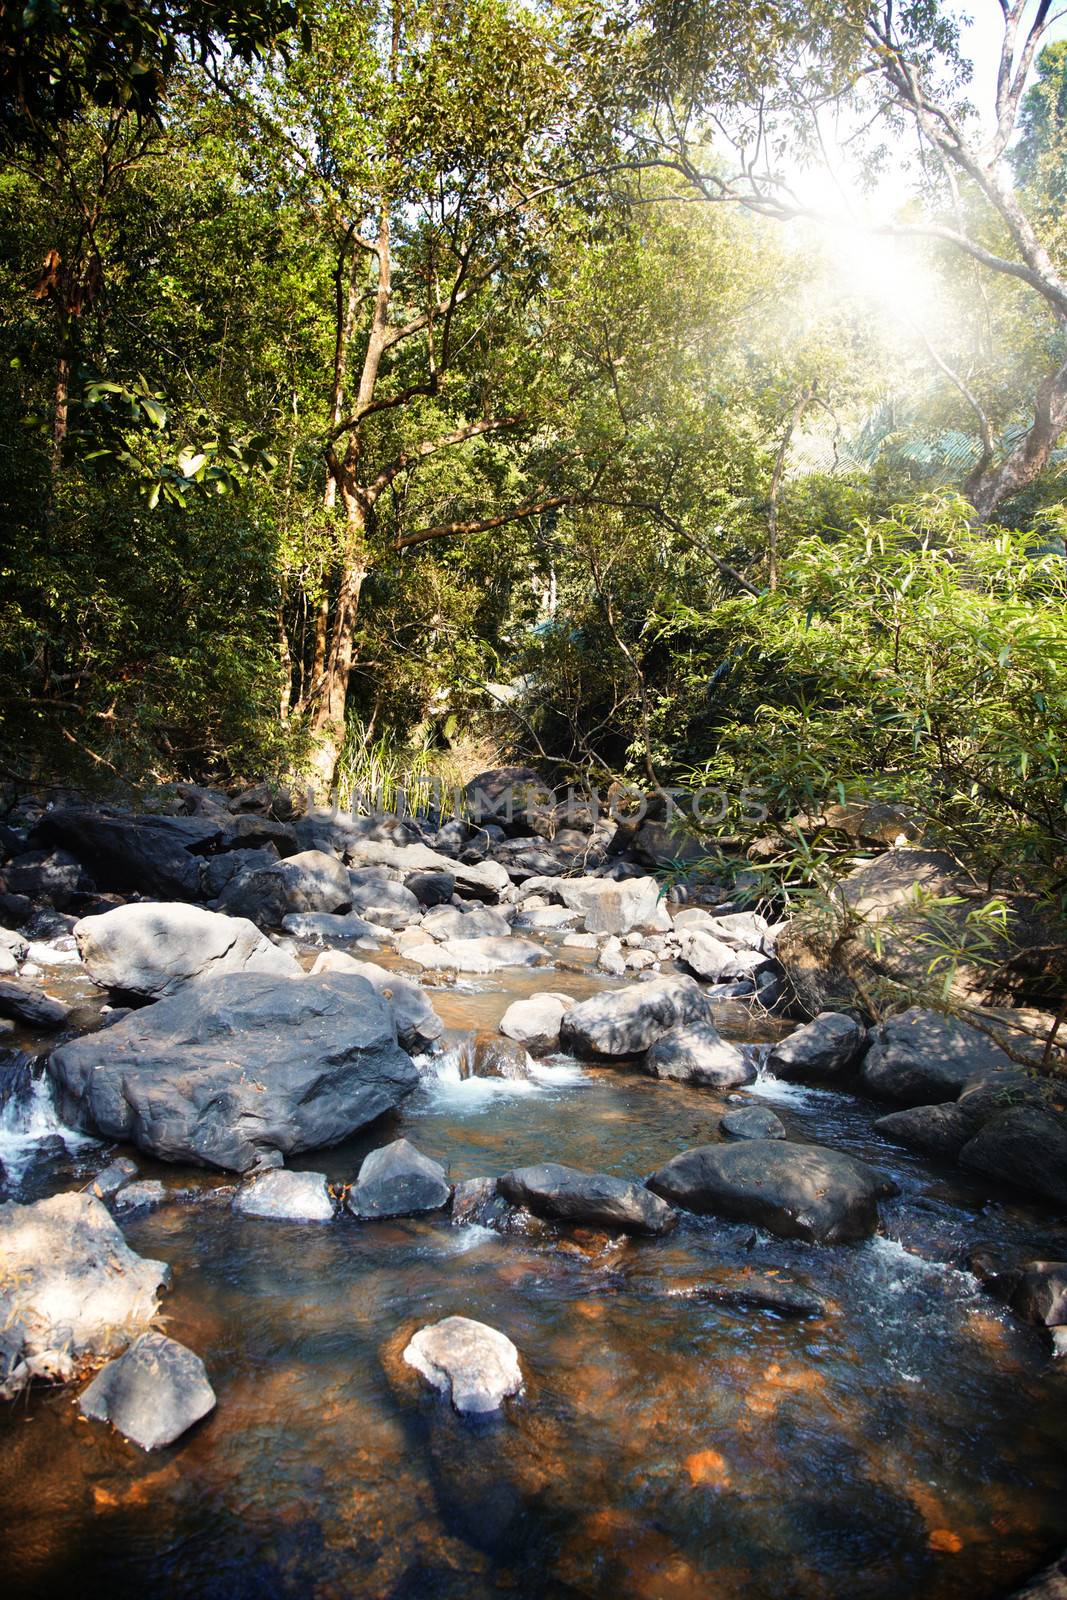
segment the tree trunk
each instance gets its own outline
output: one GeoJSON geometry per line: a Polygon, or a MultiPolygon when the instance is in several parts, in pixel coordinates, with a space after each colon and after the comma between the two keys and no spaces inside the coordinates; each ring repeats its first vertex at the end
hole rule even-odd
{"type": "Polygon", "coordinates": [[[314,694],[312,724],[316,745],[312,763],[323,795],[329,794],[345,735],[345,712],[353,658],[355,633],[361,590],[368,566],[365,541],[366,513],[352,485],[341,482],[347,518],[348,534],[329,640],[329,647],[314,694]]]}
{"type": "Polygon", "coordinates": [[[979,523],[991,520],[1001,505],[1031,484],[1046,467],[1059,438],[1067,429],[1067,361],[1056,372],[1044,381],[1037,397],[1034,420],[1029,430],[999,466],[989,466],[979,475],[972,474],[964,490],[976,510],[979,523]]]}

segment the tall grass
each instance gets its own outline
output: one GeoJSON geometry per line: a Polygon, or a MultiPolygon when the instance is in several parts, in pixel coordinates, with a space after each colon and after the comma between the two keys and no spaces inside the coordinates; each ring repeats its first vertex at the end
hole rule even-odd
{"type": "Polygon", "coordinates": [[[398,745],[386,734],[370,737],[366,724],[357,716],[348,716],[346,735],[335,773],[335,800],[339,809],[356,813],[420,814],[435,807],[449,814],[465,811],[460,768],[452,754],[432,746],[429,738],[398,745]]]}

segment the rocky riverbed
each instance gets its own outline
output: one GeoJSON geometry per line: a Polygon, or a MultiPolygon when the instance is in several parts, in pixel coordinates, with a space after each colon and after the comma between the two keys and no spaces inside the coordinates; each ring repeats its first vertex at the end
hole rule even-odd
{"type": "MultiPolygon", "coordinates": [[[[10,1024],[0,1086],[3,1413],[0,1458],[8,1593],[45,1595],[71,1583],[120,1596],[152,1589],[205,1595],[868,1596],[1005,1596],[1067,1544],[1067,1360],[1067,1126],[1059,1093],[1029,1067],[1022,1035],[976,1031],[916,1006],[872,1027],[857,1007],[803,1019],[780,927],[709,894],[668,901],[640,860],[594,828],[538,835],[294,812],[266,791],[236,799],[189,787],[166,816],[52,806],[3,838],[0,1010],[10,1024]]],[[[865,869],[907,873],[902,849],[865,869]]]]}

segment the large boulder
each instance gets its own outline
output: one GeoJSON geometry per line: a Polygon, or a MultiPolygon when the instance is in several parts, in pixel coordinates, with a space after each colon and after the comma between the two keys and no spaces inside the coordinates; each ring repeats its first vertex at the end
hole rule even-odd
{"type": "Polygon", "coordinates": [[[785,1141],[747,1140],[732,1143],[702,1146],[680,1153],[647,1179],[649,1188],[669,1201],[693,1212],[717,1214],[758,1225],[781,1237],[831,1244],[866,1238],[874,1232],[878,1221],[877,1201],[894,1188],[866,1163],[840,1152],[813,1145],[801,1145],[785,1141]]]}
{"type": "Polygon", "coordinates": [[[498,1178],[497,1191],[512,1204],[523,1206],[538,1216],[558,1221],[646,1235],[661,1235],[670,1230],[677,1220],[672,1208],[640,1184],[602,1173],[590,1173],[554,1163],[543,1164],[511,1170],[498,1178]]]}
{"type": "Polygon", "coordinates": [[[337,912],[350,907],[352,892],[348,873],[340,861],[322,851],[306,850],[264,867],[245,869],[227,884],[219,898],[218,909],[232,916],[246,917],[261,926],[280,927],[287,916],[293,913],[337,912]]]}
{"type": "Polygon", "coordinates": [[[241,1172],[291,1153],[339,1143],[397,1105],[417,1085],[418,1073],[409,1056],[397,1044],[392,1012],[369,983],[356,976],[326,973],[299,981],[250,973],[200,979],[146,1010],[136,1012],[102,1032],[83,1037],[53,1052],[48,1065],[62,1114],[85,1130],[132,1143],[162,1158],[241,1172]]]}
{"type": "Polygon", "coordinates": [[[330,950],[319,955],[311,969],[311,975],[327,972],[347,973],[365,979],[391,1007],[395,1021],[398,1041],[403,1048],[414,1055],[427,1050],[442,1036],[443,1025],[425,991],[410,979],[370,962],[360,961],[342,952],[330,950]]]}
{"type": "Polygon", "coordinates": [[[532,1052],[542,1054],[557,1050],[560,1043],[560,1030],[564,1014],[574,1006],[573,998],[565,994],[545,990],[513,1002],[505,1011],[499,1023],[500,1032],[532,1052]]]}
{"type": "Polygon", "coordinates": [[[93,981],[103,988],[150,1000],[169,996],[191,979],[234,972],[262,972],[281,977],[301,977],[299,963],[270,942],[251,921],[230,917],[188,904],[143,902],[118,907],[101,915],[86,917],[76,924],[74,934],[83,963],[93,981]]]}
{"type": "MultiPolygon", "coordinates": [[[[946,852],[900,847],[862,864],[837,884],[832,912],[808,913],[793,919],[778,938],[776,951],[801,1007],[812,1017],[825,1010],[841,1011],[864,1004],[864,994],[887,980],[914,990],[931,983],[931,959],[930,936],[942,937],[945,918],[963,930],[968,913],[989,898],[946,852]],[[927,908],[930,897],[941,900],[936,927],[927,908]]],[[[961,964],[955,972],[955,987],[962,993],[982,991],[988,983],[988,967],[977,969],[961,964]]]]}
{"type": "Polygon", "coordinates": [[[560,1047],[579,1057],[614,1059],[640,1055],[672,1027],[693,1022],[711,1022],[711,1005],[693,978],[681,976],[663,976],[597,995],[572,1007],[561,1021],[560,1047]]]}
{"type": "Polygon", "coordinates": [[[10,979],[0,979],[0,1018],[8,1018],[22,1023],[31,1028],[46,1031],[55,1031],[65,1026],[70,1017],[71,1009],[66,1004],[48,995],[41,989],[27,983],[10,979]]]}
{"type": "Polygon", "coordinates": [[[158,1309],[158,1296],[169,1280],[169,1269],[161,1262],[141,1258],[126,1246],[122,1233],[100,1200],[85,1192],[64,1193],[28,1205],[0,1204],[0,1327],[12,1354],[8,1393],[16,1392],[36,1375],[70,1376],[72,1359],[106,1356],[120,1350],[151,1323],[158,1309]]]}
{"type": "Polygon", "coordinates": [[[862,1025],[852,1017],[841,1013],[823,1012],[771,1047],[767,1060],[768,1070],[779,1078],[804,1080],[810,1078],[821,1079],[837,1077],[846,1072],[858,1062],[867,1045],[867,1034],[862,1025]]]}
{"type": "Polygon", "coordinates": [[[861,1082],[871,1095],[909,1105],[934,1104],[956,1099],[969,1084],[1003,1075],[1008,1081],[1019,1075],[1009,1056],[984,1033],[937,1012],[912,1007],[879,1026],[872,1035],[871,1045],[861,1067],[861,1082]]]}
{"type": "Polygon", "coordinates": [[[216,1399],[201,1359],[181,1344],[153,1331],[140,1336],[122,1355],[101,1370],[79,1397],[79,1407],[84,1417],[109,1423],[128,1439],[146,1451],[169,1445],[215,1407],[216,1399]]]}
{"type": "Polygon", "coordinates": [[[657,1078],[704,1086],[729,1087],[741,1085],[754,1081],[757,1075],[755,1064],[739,1047],[724,1040],[710,1022],[699,1020],[671,1028],[657,1039],[640,1062],[642,1070],[657,1078]]]}
{"type": "Polygon", "coordinates": [[[35,903],[45,903],[61,910],[79,893],[84,893],[93,887],[92,882],[79,861],[68,851],[57,849],[49,851],[24,852],[14,856],[0,872],[0,888],[7,894],[27,897],[35,903]]]}
{"type": "Polygon", "coordinates": [[[31,835],[34,843],[65,846],[89,871],[98,888],[121,893],[139,892],[167,899],[196,899],[200,892],[201,853],[213,848],[221,833],[220,821],[211,817],[122,816],[80,808],[58,808],[45,813],[31,835]]]}
{"type": "Polygon", "coordinates": [[[518,1352],[513,1343],[499,1331],[472,1319],[453,1316],[419,1330],[404,1349],[403,1360],[417,1371],[432,1387],[447,1394],[458,1412],[484,1416],[499,1410],[505,1399],[522,1392],[523,1379],[518,1352]]]}
{"type": "Polygon", "coordinates": [[[1033,1105],[1008,1106],[995,1113],[960,1151],[959,1162],[967,1169],[1042,1197],[1061,1207],[1067,1207],[1067,1119],[1033,1105]]]}
{"type": "Polygon", "coordinates": [[[222,894],[228,884],[243,871],[254,868],[269,867],[279,859],[278,853],[272,845],[256,849],[239,849],[208,857],[203,861],[200,871],[200,898],[213,902],[222,894]]]}
{"type": "Polygon", "coordinates": [[[736,968],[738,953],[735,947],[718,938],[706,926],[681,927],[677,934],[682,959],[694,974],[699,978],[713,982],[719,982],[738,975],[736,968]]]}
{"type": "Polygon", "coordinates": [[[442,942],[465,939],[479,939],[493,937],[508,937],[511,933],[511,925],[502,914],[487,906],[461,910],[452,906],[441,906],[424,912],[420,925],[420,932],[442,942]]]}
{"type": "Polygon", "coordinates": [[[467,897],[497,903],[510,888],[511,880],[505,868],[496,862],[486,861],[467,863],[454,860],[420,844],[398,845],[377,840],[361,839],[351,844],[346,850],[346,857],[356,865],[382,865],[399,869],[406,879],[416,875],[448,873],[455,879],[457,892],[467,897]]]}
{"type": "Polygon", "coordinates": [[[578,878],[557,880],[555,891],[563,905],[582,916],[585,931],[621,935],[638,928],[669,929],[670,923],[661,899],[661,886],[655,878],[643,876],[620,880],[590,876],[578,878]]]}
{"type": "Polygon", "coordinates": [[[450,1201],[451,1191],[444,1168],[421,1152],[406,1139],[401,1138],[370,1153],[361,1164],[357,1181],[348,1193],[346,1204],[349,1211],[364,1220],[405,1216],[442,1209],[450,1201]]]}
{"type": "Polygon", "coordinates": [[[302,943],[316,945],[359,944],[364,948],[378,948],[385,929],[367,922],[359,913],[353,911],[342,914],[325,912],[292,913],[284,917],[281,926],[284,932],[302,943]]]}
{"type": "Polygon", "coordinates": [[[372,878],[364,877],[360,871],[349,872],[352,908],[376,926],[388,928],[404,927],[420,915],[421,909],[418,897],[402,884],[377,875],[372,878]]]}
{"type": "Polygon", "coordinates": [[[954,1159],[976,1132],[974,1123],[955,1101],[946,1103],[908,1107],[879,1118],[874,1124],[875,1130],[893,1142],[927,1155],[944,1159],[954,1159]]]}

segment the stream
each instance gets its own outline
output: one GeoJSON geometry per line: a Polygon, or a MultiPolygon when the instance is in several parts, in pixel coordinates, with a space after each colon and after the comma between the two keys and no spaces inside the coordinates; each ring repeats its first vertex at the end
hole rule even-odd
{"type": "MultiPolygon", "coordinates": [[[[1039,1207],[986,1196],[962,1174],[891,1146],[871,1128],[884,1106],[761,1076],[747,1091],[717,1093],[550,1057],[529,1081],[461,1078],[457,1045],[465,1032],[492,1029],[513,998],[550,987],[581,997],[608,983],[578,961],[554,971],[509,971],[430,991],[447,1029],[443,1052],[419,1060],[423,1082],[399,1115],[352,1142],[291,1163],[349,1183],[366,1151],[402,1133],[460,1180],[543,1160],[640,1178],[682,1149],[710,1141],[729,1099],[771,1104],[792,1138],[821,1142],[863,1157],[894,1177],[901,1194],[883,1204],[879,1236],[839,1248],[784,1242],[739,1224],[685,1215],[667,1240],[636,1240],[575,1231],[552,1238],[501,1235],[439,1217],[374,1223],[286,1224],[232,1215],[224,1175],[137,1162],[171,1190],[167,1204],[121,1221],[131,1247],[174,1268],[162,1326],[203,1358],[219,1400],[215,1411],[172,1449],[145,1455],[109,1429],[80,1420],[71,1390],[37,1388],[0,1415],[0,1494],[5,1595],[181,1595],[184,1600],[343,1600],[619,1597],[636,1600],[955,1600],[994,1600],[1067,1545],[1067,1363],[1054,1364],[1044,1332],[1024,1325],[983,1293],[963,1262],[977,1244],[1050,1259],[1067,1257],[1067,1229],[1039,1207]],[[499,1327],[520,1349],[528,1390],[499,1422],[461,1421],[433,1394],[414,1401],[391,1381],[388,1354],[417,1327],[455,1313],[499,1327]],[[807,1321],[711,1303],[697,1291],[750,1267],[816,1291],[827,1314],[807,1321]]],[[[62,1131],[39,1085],[2,1112],[0,1156],[17,1199],[31,1199],[88,1181],[113,1149],[62,1131]]],[[[720,1029],[756,1052],[782,1025],[753,1026],[737,1005],[721,1009],[720,1029]]],[[[63,970],[50,989],[88,997],[83,975],[63,970]]]]}

